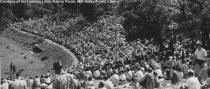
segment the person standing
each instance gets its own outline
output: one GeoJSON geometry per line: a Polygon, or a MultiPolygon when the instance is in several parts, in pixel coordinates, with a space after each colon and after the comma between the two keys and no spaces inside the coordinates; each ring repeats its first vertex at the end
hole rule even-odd
{"type": "Polygon", "coordinates": [[[16,65],[13,64],[12,68],[13,70],[13,74],[16,73],[16,65]]]}
{"type": "Polygon", "coordinates": [[[10,65],[10,73],[13,73],[13,62],[11,62],[10,65]]]}
{"type": "Polygon", "coordinates": [[[26,81],[21,79],[21,75],[20,72],[16,73],[16,77],[18,78],[11,83],[11,88],[14,89],[27,89],[27,86],[26,81]]]}
{"type": "Polygon", "coordinates": [[[202,44],[199,42],[196,43],[197,48],[195,52],[194,53],[194,60],[196,60],[196,62],[201,68],[202,66],[206,60],[207,56],[207,53],[205,49],[203,47],[202,49],[202,44]]]}

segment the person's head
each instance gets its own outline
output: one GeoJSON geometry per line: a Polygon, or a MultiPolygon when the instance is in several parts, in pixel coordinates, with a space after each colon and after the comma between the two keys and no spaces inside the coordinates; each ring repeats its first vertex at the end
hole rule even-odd
{"type": "Polygon", "coordinates": [[[39,78],[39,76],[35,76],[35,78],[39,78]]]}
{"type": "Polygon", "coordinates": [[[156,66],[155,69],[160,69],[160,66],[156,66]]]}
{"type": "Polygon", "coordinates": [[[185,85],[183,85],[179,87],[181,88],[179,89],[187,89],[189,88],[185,85]]]}
{"type": "Polygon", "coordinates": [[[102,82],[100,82],[98,86],[100,87],[98,88],[103,88],[104,87],[104,83],[102,82]]]}
{"type": "Polygon", "coordinates": [[[31,76],[29,76],[29,79],[33,79],[33,77],[31,76]]]}
{"type": "Polygon", "coordinates": [[[208,64],[206,62],[204,65],[204,68],[208,69],[206,68],[208,68],[208,64]]]}
{"type": "Polygon", "coordinates": [[[198,49],[201,49],[202,46],[201,42],[197,42],[196,45],[198,49]]]}
{"type": "Polygon", "coordinates": [[[17,71],[16,76],[18,79],[21,75],[21,73],[19,72],[18,73],[17,71]]]}
{"type": "Polygon", "coordinates": [[[131,69],[130,68],[126,68],[126,71],[130,71],[131,69]]]}
{"type": "Polygon", "coordinates": [[[192,70],[188,70],[188,76],[190,77],[194,76],[194,71],[192,70]]]}
{"type": "Polygon", "coordinates": [[[186,63],[186,61],[182,60],[182,64],[186,63]]]}
{"type": "Polygon", "coordinates": [[[153,74],[156,78],[157,74],[158,76],[157,72],[153,72],[153,74]]]}
{"type": "Polygon", "coordinates": [[[109,79],[109,77],[105,75],[104,77],[103,77],[105,81],[109,79]]]}
{"type": "Polygon", "coordinates": [[[88,77],[88,81],[92,81],[92,77],[88,77]]]}
{"type": "Polygon", "coordinates": [[[49,76],[48,75],[44,75],[44,78],[48,78],[49,76]]]}
{"type": "Polygon", "coordinates": [[[147,68],[147,72],[150,73],[152,73],[153,70],[151,68],[147,68]]]}
{"type": "Polygon", "coordinates": [[[172,60],[174,58],[171,56],[169,56],[169,60],[172,60]]]}
{"type": "Polygon", "coordinates": [[[180,66],[179,68],[178,66],[177,71],[182,72],[182,68],[180,66]]]}
{"type": "Polygon", "coordinates": [[[41,78],[44,78],[44,75],[41,75],[41,78]]]}

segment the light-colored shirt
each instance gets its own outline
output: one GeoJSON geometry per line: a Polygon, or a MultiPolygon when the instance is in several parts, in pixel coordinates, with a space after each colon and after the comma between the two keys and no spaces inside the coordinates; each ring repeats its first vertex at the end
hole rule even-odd
{"type": "Polygon", "coordinates": [[[93,74],[94,77],[100,77],[100,71],[98,70],[96,70],[93,74]]]}
{"type": "Polygon", "coordinates": [[[27,88],[27,85],[25,80],[18,79],[16,80],[15,81],[11,83],[11,87],[14,89],[23,89],[27,88]]]}
{"type": "Polygon", "coordinates": [[[179,72],[178,70],[177,75],[179,79],[180,82],[182,80],[184,76],[183,72],[179,72]]]}
{"type": "Polygon", "coordinates": [[[162,77],[163,77],[162,70],[160,69],[156,69],[155,71],[157,74],[157,76],[162,77]]]}
{"type": "Polygon", "coordinates": [[[135,82],[135,89],[141,89],[140,85],[141,86],[138,81],[136,84],[135,82]]]}
{"type": "Polygon", "coordinates": [[[200,50],[198,49],[197,48],[194,54],[198,60],[206,60],[206,58],[205,58],[207,55],[207,53],[205,49],[201,48],[200,50]]]}
{"type": "Polygon", "coordinates": [[[9,89],[9,84],[6,82],[1,85],[1,89],[9,89]]]}
{"type": "Polygon", "coordinates": [[[128,71],[126,74],[126,78],[128,79],[132,79],[133,75],[133,72],[132,71],[128,71]]]}
{"type": "Polygon", "coordinates": [[[50,77],[46,78],[45,81],[46,83],[51,83],[50,85],[47,86],[46,89],[52,89],[53,88],[53,84],[52,86],[51,79],[50,77]]]}
{"type": "Polygon", "coordinates": [[[90,71],[86,71],[86,73],[88,76],[92,76],[92,72],[90,71]]]}
{"type": "Polygon", "coordinates": [[[137,81],[140,81],[144,76],[143,72],[140,70],[138,71],[134,74],[134,75],[137,81]]]}
{"type": "Polygon", "coordinates": [[[87,81],[85,85],[85,89],[95,89],[94,84],[94,82],[92,81],[87,81]]]}
{"type": "Polygon", "coordinates": [[[113,83],[109,80],[108,80],[104,82],[104,85],[106,89],[114,89],[114,87],[113,83]]]}
{"type": "Polygon", "coordinates": [[[34,81],[34,85],[35,83],[34,89],[41,89],[40,86],[41,83],[40,78],[35,78],[34,81]]]}
{"type": "Polygon", "coordinates": [[[115,74],[110,77],[110,81],[113,81],[111,82],[115,85],[113,86],[118,86],[119,84],[119,76],[116,74],[115,74]]]}
{"type": "Polygon", "coordinates": [[[30,86],[31,85],[32,85],[34,81],[33,79],[29,79],[30,86]]]}
{"type": "Polygon", "coordinates": [[[189,89],[200,89],[201,84],[200,83],[197,77],[190,77],[190,78],[186,80],[186,85],[188,88],[189,89]]]}
{"type": "Polygon", "coordinates": [[[119,76],[120,78],[120,80],[126,80],[126,75],[124,73],[119,76]]]}

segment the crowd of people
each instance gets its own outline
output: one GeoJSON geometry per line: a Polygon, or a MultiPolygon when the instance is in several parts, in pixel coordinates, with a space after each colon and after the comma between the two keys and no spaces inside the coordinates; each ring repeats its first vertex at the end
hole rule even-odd
{"type": "Polygon", "coordinates": [[[10,88],[15,89],[27,89],[25,88],[34,89],[124,89],[153,89],[157,88],[164,89],[164,87],[168,87],[164,81],[170,81],[171,85],[176,85],[180,83],[184,84],[178,87],[181,89],[197,89],[210,87],[210,80],[209,63],[207,59],[207,54],[206,50],[202,48],[200,43],[197,44],[197,48],[195,52],[191,52],[186,48],[184,48],[183,44],[179,42],[175,42],[173,46],[173,50],[169,50],[165,49],[160,51],[159,46],[154,43],[153,39],[146,39],[129,42],[125,42],[125,36],[122,31],[122,27],[119,22],[117,17],[110,17],[118,22],[110,21],[109,23],[110,18],[108,19],[99,20],[98,24],[86,28],[82,31],[77,31],[68,36],[63,33],[72,22],[67,22],[71,20],[65,20],[64,22],[52,21],[51,20],[42,18],[35,21],[28,21],[15,24],[13,27],[50,39],[74,51],[80,61],[77,68],[73,71],[63,69],[61,64],[54,74],[50,73],[43,75],[26,77],[22,77],[20,72],[16,73],[16,78],[2,79],[1,86],[2,89],[6,89],[10,88]]]}
{"type": "Polygon", "coordinates": [[[153,55],[148,58],[146,57],[141,60],[125,60],[111,61],[107,61],[103,64],[92,64],[88,62],[84,64],[80,61],[79,67],[73,71],[69,71],[62,68],[62,64],[59,62],[59,69],[56,69],[56,74],[49,73],[45,75],[31,77],[20,77],[21,72],[16,72],[16,78],[10,79],[3,79],[1,83],[1,89],[7,89],[11,86],[11,89],[28,89],[26,88],[33,89],[153,89],[158,88],[163,89],[168,86],[166,86],[163,81],[167,80],[171,81],[172,86],[177,84],[182,81],[182,85],[176,85],[180,87],[177,89],[206,89],[210,87],[210,74],[209,65],[207,59],[207,52],[202,48],[200,44],[197,44],[198,47],[192,56],[185,54],[186,56],[184,59],[180,58],[184,55],[178,54],[180,55],[175,54],[165,58],[165,59],[161,60],[161,57],[153,55]]]}
{"type": "Polygon", "coordinates": [[[140,40],[128,43],[125,39],[125,35],[123,33],[123,28],[121,24],[120,26],[120,17],[112,16],[114,17],[104,18],[101,20],[96,24],[92,26],[86,27],[80,31],[71,31],[67,30],[70,28],[74,28],[74,25],[78,23],[83,21],[83,19],[79,17],[77,17],[74,19],[68,19],[61,21],[52,21],[52,19],[46,18],[39,19],[35,21],[25,21],[20,23],[16,23],[11,26],[21,30],[41,36],[52,40],[53,41],[66,47],[75,53],[79,60],[85,61],[94,59],[95,60],[99,59],[103,59],[107,60],[104,58],[110,59],[123,58],[125,59],[131,57],[127,55],[146,55],[147,51],[153,52],[157,52],[159,49],[158,50],[158,45],[154,45],[151,40],[140,40]],[[72,26],[73,27],[68,27],[68,26],[72,26]],[[89,50],[89,52],[86,51],[89,50]]]}

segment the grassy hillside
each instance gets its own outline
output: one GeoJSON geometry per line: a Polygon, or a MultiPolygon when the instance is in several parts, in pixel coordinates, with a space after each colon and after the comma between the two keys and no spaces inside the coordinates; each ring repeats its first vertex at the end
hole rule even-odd
{"type": "Polygon", "coordinates": [[[1,53],[1,57],[3,62],[6,62],[5,66],[2,66],[2,75],[8,74],[9,70],[9,66],[10,62],[13,62],[17,67],[17,71],[22,70],[23,70],[24,75],[35,75],[46,74],[48,70],[52,71],[53,73],[53,70],[51,70],[53,67],[53,63],[58,62],[59,59],[63,65],[65,69],[71,69],[72,67],[77,65],[77,58],[74,56],[75,55],[68,50],[67,50],[63,47],[55,43],[43,38],[39,37],[35,35],[29,34],[21,31],[15,28],[9,28],[11,29],[7,29],[2,33],[1,38],[1,43],[5,45],[0,45],[2,49],[1,53]],[[39,52],[37,52],[33,51],[37,49],[34,48],[39,48],[43,50],[39,52]],[[8,55],[3,55],[5,54],[10,54],[8,55]],[[17,60],[17,64],[16,62],[17,60]]]}

